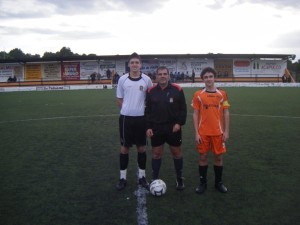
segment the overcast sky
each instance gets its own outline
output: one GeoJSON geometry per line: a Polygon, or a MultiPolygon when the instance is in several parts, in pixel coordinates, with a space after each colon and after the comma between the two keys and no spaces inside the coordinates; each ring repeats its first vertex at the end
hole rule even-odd
{"type": "Polygon", "coordinates": [[[103,55],[130,54],[135,51],[141,54],[204,54],[208,53],[251,54],[297,54],[296,59],[300,59],[300,0],[295,0],[0,0],[0,49],[8,52],[15,48],[20,48],[24,53],[37,54],[43,56],[43,52],[57,52],[63,47],[69,47],[74,53],[103,55]]]}

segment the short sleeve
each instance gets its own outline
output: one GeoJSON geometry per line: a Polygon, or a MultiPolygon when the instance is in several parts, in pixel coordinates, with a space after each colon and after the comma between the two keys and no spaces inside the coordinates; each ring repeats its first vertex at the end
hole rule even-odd
{"type": "Polygon", "coordinates": [[[201,102],[199,98],[200,98],[196,92],[193,97],[191,105],[193,109],[199,110],[201,106],[201,102]]]}

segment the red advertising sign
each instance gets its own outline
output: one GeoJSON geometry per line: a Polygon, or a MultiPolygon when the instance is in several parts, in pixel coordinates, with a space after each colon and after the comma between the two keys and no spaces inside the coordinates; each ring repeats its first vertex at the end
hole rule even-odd
{"type": "Polygon", "coordinates": [[[62,63],[61,68],[61,72],[62,80],[80,80],[80,63],[78,62],[65,62],[67,63],[62,63]]]}

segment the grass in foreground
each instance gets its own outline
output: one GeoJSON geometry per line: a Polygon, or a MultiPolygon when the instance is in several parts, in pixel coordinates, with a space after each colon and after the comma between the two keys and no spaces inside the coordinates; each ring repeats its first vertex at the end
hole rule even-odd
{"type": "MultiPolygon", "coordinates": [[[[0,224],[54,224],[58,225],[107,224],[136,224],[136,203],[135,192],[136,151],[132,149],[130,157],[127,189],[118,193],[114,188],[119,176],[118,155],[119,148],[118,127],[118,109],[115,103],[114,90],[86,90],[80,91],[31,92],[0,93],[0,133],[1,137],[0,148],[0,224]]],[[[229,152],[225,155],[224,182],[229,188],[229,193],[224,195],[215,191],[213,187],[213,168],[210,159],[208,191],[202,196],[197,195],[194,190],[198,183],[198,174],[197,169],[198,155],[194,148],[194,136],[190,109],[183,135],[185,189],[182,193],[175,190],[175,174],[168,148],[165,149],[160,177],[168,184],[167,194],[160,199],[147,195],[148,224],[186,224],[190,225],[225,224],[297,224],[299,220],[298,212],[299,198],[298,191],[300,183],[298,172],[300,168],[299,164],[300,102],[300,88],[227,88],[231,106],[231,136],[227,146],[229,152]]],[[[184,89],[188,105],[196,88],[184,89]]],[[[147,173],[150,178],[151,154],[148,150],[148,164],[147,173]]]]}

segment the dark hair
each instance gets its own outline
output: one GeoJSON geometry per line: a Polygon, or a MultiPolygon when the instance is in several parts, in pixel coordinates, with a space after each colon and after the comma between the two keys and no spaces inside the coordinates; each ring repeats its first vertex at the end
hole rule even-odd
{"type": "Polygon", "coordinates": [[[202,80],[205,73],[206,74],[208,72],[212,73],[214,76],[215,78],[217,73],[216,70],[214,68],[210,67],[207,67],[202,70],[200,76],[202,80]]]}
{"type": "Polygon", "coordinates": [[[163,70],[166,69],[169,76],[169,69],[165,66],[159,66],[156,70],[157,75],[159,70],[163,70]]]}
{"type": "Polygon", "coordinates": [[[131,54],[128,60],[128,63],[131,59],[135,58],[139,60],[141,62],[142,62],[141,57],[135,52],[131,54]]]}

